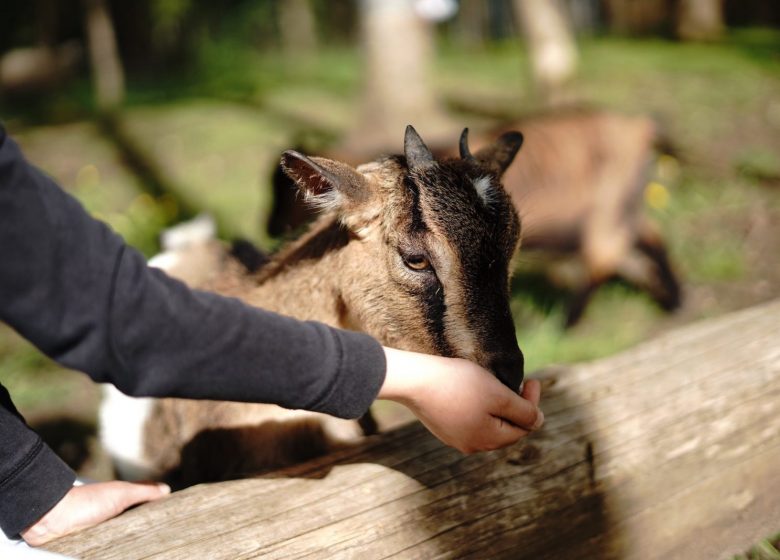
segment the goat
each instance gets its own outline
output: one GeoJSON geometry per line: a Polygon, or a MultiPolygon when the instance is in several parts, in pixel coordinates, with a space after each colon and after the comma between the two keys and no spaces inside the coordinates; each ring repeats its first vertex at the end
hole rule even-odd
{"type": "MultiPolygon", "coordinates": [[[[524,130],[524,156],[515,161],[507,170],[503,183],[523,221],[523,250],[575,255],[584,263],[585,273],[574,288],[574,295],[568,306],[566,324],[571,327],[579,321],[591,296],[606,281],[619,275],[646,290],[663,309],[673,310],[681,304],[680,286],[669,260],[664,241],[657,227],[642,211],[642,196],[656,145],[661,140],[653,121],[645,117],[632,117],[603,111],[581,110],[574,112],[533,116],[472,138],[475,147],[491,142],[507,128],[524,130]]],[[[268,233],[275,236],[294,229],[311,218],[311,211],[301,203],[288,179],[276,172],[273,178],[274,204],[268,223],[268,233]]],[[[437,153],[455,154],[458,146],[441,146],[437,153]]],[[[339,154],[348,161],[353,154],[339,154]]]]}
{"type": "MultiPolygon", "coordinates": [[[[204,281],[206,287],[254,305],[296,317],[369,333],[386,346],[472,360],[493,372],[504,383],[517,391],[523,378],[523,356],[517,342],[509,305],[510,263],[519,242],[520,220],[499,179],[522,145],[522,135],[510,131],[472,156],[463,135],[464,157],[437,160],[410,125],[406,131],[403,156],[388,157],[357,167],[288,150],[281,159],[284,170],[322,212],[307,232],[274,255],[251,276],[210,246],[191,247],[206,255],[204,268],[217,271],[204,281]]],[[[131,399],[111,390],[101,412],[103,445],[116,459],[123,478],[169,478],[177,486],[238,477],[295,463],[361,437],[357,423],[302,411],[285,410],[272,405],[166,399],[131,399]],[[120,434],[128,419],[127,406],[139,408],[134,434],[120,434]]]]}
{"type": "MultiPolygon", "coordinates": [[[[523,159],[508,169],[504,179],[506,188],[520,212],[524,227],[522,244],[524,249],[577,254],[585,267],[585,278],[576,289],[567,313],[566,325],[570,327],[579,321],[591,296],[599,286],[613,277],[622,276],[645,289],[664,310],[673,310],[681,304],[680,286],[669,261],[665,245],[657,227],[642,210],[644,192],[654,154],[654,147],[659,139],[656,125],[650,118],[599,112],[582,112],[564,116],[546,115],[522,123],[527,140],[523,159]]],[[[482,138],[487,143],[495,134],[482,138]]]]}

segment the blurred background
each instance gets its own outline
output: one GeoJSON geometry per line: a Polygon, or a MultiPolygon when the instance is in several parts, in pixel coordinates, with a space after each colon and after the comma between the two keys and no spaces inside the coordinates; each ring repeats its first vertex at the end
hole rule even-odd
{"type": "MultiPolygon", "coordinates": [[[[0,119],[32,160],[147,256],[157,252],[162,229],[206,211],[214,217],[221,238],[245,238],[271,251],[303,221],[284,201],[286,187],[274,173],[281,151],[292,147],[356,164],[401,148],[404,126],[411,122],[435,150],[451,152],[463,127],[469,126],[475,146],[500,130],[519,129],[527,135],[508,186],[526,222],[527,249],[520,254],[512,290],[517,333],[530,370],[554,363],[588,360],[613,353],[677,325],[765,301],[780,294],[780,3],[767,0],[142,0],[3,0],[0,10],[0,119]]],[[[62,371],[5,327],[0,327],[0,379],[28,419],[86,476],[110,477],[94,441],[97,389],[83,375],[62,371]]]]}

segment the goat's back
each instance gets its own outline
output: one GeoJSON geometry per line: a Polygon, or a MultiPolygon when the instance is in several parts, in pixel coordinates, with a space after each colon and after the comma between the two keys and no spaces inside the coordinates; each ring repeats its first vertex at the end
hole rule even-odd
{"type": "MultiPolygon", "coordinates": [[[[133,399],[109,387],[101,412],[101,441],[115,460],[120,476],[131,479],[167,479],[174,487],[184,487],[201,482],[233,479],[296,463],[322,454],[328,450],[360,437],[361,432],[357,423],[306,411],[287,410],[275,405],[180,399],[133,399]],[[127,438],[130,431],[129,438],[140,443],[133,449],[127,450],[127,438]],[[144,417],[134,418],[120,417],[127,413],[144,417]],[[118,434],[124,441],[115,441],[118,434]]],[[[215,240],[202,240],[154,257],[149,264],[184,282],[188,286],[246,300],[257,285],[254,277],[225,244],[215,240]]],[[[273,307],[270,301],[264,307],[273,307]]]]}
{"type": "Polygon", "coordinates": [[[588,236],[611,237],[624,228],[623,224],[634,220],[641,207],[642,194],[646,183],[647,167],[652,158],[656,124],[649,118],[602,112],[584,112],[572,114],[541,116],[514,123],[510,128],[522,129],[525,139],[523,151],[507,171],[504,182],[523,221],[523,247],[528,248],[563,248],[574,249],[588,236]]]}

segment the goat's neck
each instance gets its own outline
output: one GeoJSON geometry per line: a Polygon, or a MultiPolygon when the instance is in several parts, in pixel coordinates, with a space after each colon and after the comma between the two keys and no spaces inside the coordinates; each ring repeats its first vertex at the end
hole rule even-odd
{"type": "Polygon", "coordinates": [[[334,218],[323,217],[315,223],[307,233],[281,249],[271,262],[262,268],[257,278],[258,284],[245,299],[253,305],[302,319],[319,321],[343,328],[361,329],[350,317],[342,296],[344,282],[349,282],[349,273],[355,268],[348,264],[349,260],[346,256],[355,249],[356,240],[350,238],[350,234],[340,226],[334,218]]]}

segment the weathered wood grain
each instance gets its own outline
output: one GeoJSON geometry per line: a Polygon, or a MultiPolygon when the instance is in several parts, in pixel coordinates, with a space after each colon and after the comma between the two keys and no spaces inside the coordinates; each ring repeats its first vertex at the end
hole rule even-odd
{"type": "Polygon", "coordinates": [[[417,423],[371,439],[361,447],[261,478],[193,487],[154,504],[145,505],[103,525],[52,543],[50,549],[86,559],[93,558],[304,558],[535,558],[726,558],[780,528],[780,301],[680,329],[614,357],[589,364],[541,371],[546,387],[542,401],[547,420],[544,430],[500,452],[466,456],[443,446],[417,423]]]}

